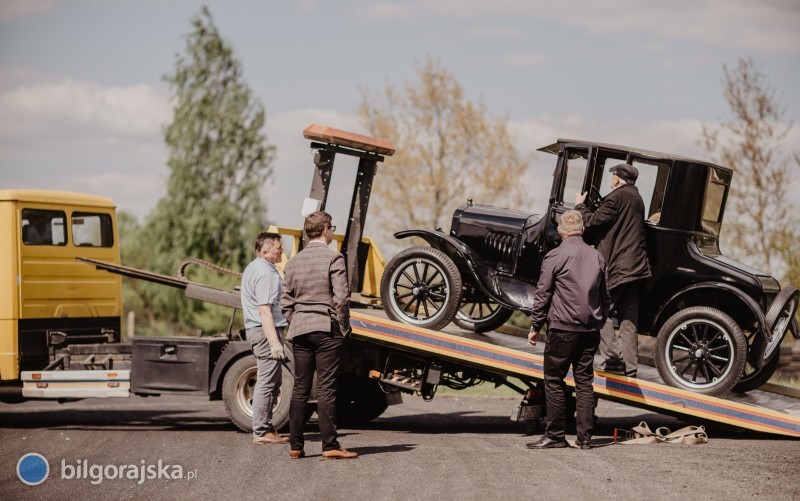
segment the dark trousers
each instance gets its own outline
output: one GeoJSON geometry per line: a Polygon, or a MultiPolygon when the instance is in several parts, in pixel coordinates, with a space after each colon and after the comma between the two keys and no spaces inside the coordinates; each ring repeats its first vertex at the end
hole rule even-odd
{"type": "Polygon", "coordinates": [[[566,404],[567,388],[564,380],[571,365],[575,384],[577,411],[576,421],[577,437],[582,441],[588,441],[592,436],[595,402],[593,391],[593,360],[600,341],[600,331],[588,332],[572,332],[549,330],[547,336],[544,354],[544,377],[547,412],[547,421],[546,436],[559,440],[564,438],[566,425],[566,404]]]}
{"type": "Polygon", "coordinates": [[[610,290],[612,313],[619,321],[619,330],[615,331],[611,318],[608,319],[601,332],[600,354],[603,361],[607,359],[614,359],[624,361],[626,373],[634,376],[638,367],[638,331],[639,301],[642,288],[641,281],[635,281],[622,284],[610,290]]]}
{"type": "Polygon", "coordinates": [[[307,403],[312,388],[314,371],[317,373],[317,410],[323,451],[339,449],[336,418],[336,404],[337,376],[344,348],[345,338],[339,334],[328,332],[313,332],[292,338],[295,367],[295,379],[290,406],[290,444],[292,450],[302,450],[304,445],[304,428],[307,403]]]}

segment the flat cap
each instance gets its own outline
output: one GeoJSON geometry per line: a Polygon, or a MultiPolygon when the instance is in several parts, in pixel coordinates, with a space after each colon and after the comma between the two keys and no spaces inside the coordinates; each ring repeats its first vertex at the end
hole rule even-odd
{"type": "Polygon", "coordinates": [[[614,166],[609,169],[610,172],[617,175],[622,180],[629,184],[635,184],[639,173],[637,168],[627,163],[623,163],[614,166]]]}

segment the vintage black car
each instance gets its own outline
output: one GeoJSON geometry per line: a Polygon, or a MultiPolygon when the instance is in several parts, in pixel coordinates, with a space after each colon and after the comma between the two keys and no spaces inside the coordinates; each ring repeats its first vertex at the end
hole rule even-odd
{"type": "MultiPolygon", "coordinates": [[[[389,318],[425,328],[441,329],[452,321],[463,328],[478,331],[492,330],[505,323],[514,310],[530,311],[542,257],[561,242],[556,227],[562,213],[574,207],[575,193],[589,191],[589,204],[598,204],[610,190],[608,168],[624,161],[635,166],[641,172],[636,184],[645,202],[647,250],[654,276],[646,282],[640,306],[639,333],[657,337],[654,358],[662,379],[670,385],[706,394],[719,394],[729,390],[748,391],[766,382],[778,366],[779,346],[788,330],[798,337],[795,315],[800,294],[793,286],[781,287],[775,278],[723,256],[718,245],[725,206],[733,174],[730,169],[698,160],[626,147],[563,138],[539,151],[558,155],[547,212],[541,215],[466,202],[454,211],[450,232],[440,230],[411,230],[395,233],[396,238],[419,237],[430,245],[412,247],[400,252],[386,265],[380,290],[389,318]]],[[[583,237],[591,244],[596,237],[588,233],[583,237]]]]}

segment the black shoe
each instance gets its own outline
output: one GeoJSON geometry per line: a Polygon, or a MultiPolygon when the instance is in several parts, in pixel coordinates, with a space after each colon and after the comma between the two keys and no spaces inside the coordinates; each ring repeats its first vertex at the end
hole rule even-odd
{"type": "Polygon", "coordinates": [[[610,358],[605,360],[598,370],[614,374],[626,376],[626,367],[624,361],[619,359],[614,359],[610,358]]]}
{"type": "Polygon", "coordinates": [[[548,435],[544,435],[537,441],[526,444],[528,449],[540,449],[561,448],[565,448],[569,446],[564,438],[558,439],[553,439],[547,436],[548,435]]]}
{"type": "Polygon", "coordinates": [[[580,438],[576,439],[576,444],[579,448],[583,450],[587,450],[591,448],[591,439],[588,439],[582,440],[580,438]]]}

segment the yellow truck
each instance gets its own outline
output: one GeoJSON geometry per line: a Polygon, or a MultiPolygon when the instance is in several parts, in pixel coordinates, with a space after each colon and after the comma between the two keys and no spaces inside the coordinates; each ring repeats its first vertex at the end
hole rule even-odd
{"type": "Polygon", "coordinates": [[[110,198],[75,193],[38,190],[0,190],[0,283],[4,284],[0,302],[0,398],[7,401],[28,397],[68,398],[78,396],[111,396],[128,392],[126,375],[115,369],[128,369],[122,360],[126,356],[106,350],[87,350],[73,349],[70,357],[58,358],[56,352],[78,345],[85,347],[119,343],[121,310],[120,277],[91,268],[75,259],[80,256],[118,264],[120,259],[114,204],[110,198]],[[21,388],[19,384],[32,371],[50,367],[57,361],[61,369],[82,369],[71,375],[80,393],[52,388],[47,382],[33,381],[21,388]],[[116,370],[97,371],[105,366],[116,370]]]}

